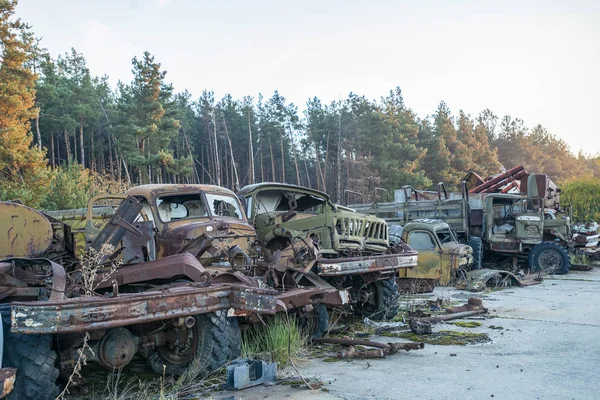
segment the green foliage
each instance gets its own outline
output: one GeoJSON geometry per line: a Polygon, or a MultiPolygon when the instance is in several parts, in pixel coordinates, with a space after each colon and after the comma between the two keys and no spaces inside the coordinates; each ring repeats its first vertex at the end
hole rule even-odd
{"type": "Polygon", "coordinates": [[[600,221],[600,178],[593,178],[587,177],[573,180],[563,186],[561,196],[561,202],[566,205],[572,205],[573,209],[573,217],[575,222],[583,222],[600,221]]]}
{"type": "Polygon", "coordinates": [[[245,332],[242,338],[242,353],[244,357],[263,357],[267,356],[270,360],[277,362],[281,368],[289,364],[290,360],[297,361],[299,357],[299,353],[304,347],[306,343],[306,338],[294,320],[286,316],[276,315],[275,317],[267,319],[265,326],[260,326],[245,332]]]}
{"type": "MultiPolygon", "coordinates": [[[[76,163],[89,170],[89,175],[114,183],[110,188],[143,183],[210,183],[235,189],[259,181],[282,181],[317,188],[328,193],[335,202],[344,203],[346,189],[362,193],[364,202],[384,200],[380,187],[392,191],[406,184],[421,189],[433,188],[442,180],[450,190],[455,190],[467,172],[472,170],[484,177],[499,173],[502,166],[509,168],[522,163],[530,172],[546,173],[560,184],[583,176],[600,177],[600,157],[571,153],[567,144],[540,125],[528,128],[522,120],[509,116],[499,117],[487,108],[475,118],[461,111],[453,115],[443,100],[431,115],[418,117],[405,101],[398,86],[376,101],[354,93],[327,104],[315,97],[308,100],[303,114],[277,90],[269,96],[234,98],[228,94],[219,99],[208,90],[195,100],[187,90],[176,94],[161,64],[148,52],[132,59],[133,80],[111,87],[106,76],[97,77],[90,73],[84,55],[74,50],[53,59],[22,22],[14,18],[15,0],[0,0],[0,42],[3,62],[0,68],[0,199],[19,198],[31,206],[64,207],[81,204],[86,185],[74,170],[62,169],[50,176],[45,153],[53,169],[76,163]],[[62,200],[59,195],[68,176],[75,180],[71,189],[67,188],[62,200]]],[[[594,205],[572,193],[578,218],[598,218],[594,205]]],[[[88,195],[108,188],[93,186],[88,195]]]]}
{"type": "Polygon", "coordinates": [[[41,205],[42,208],[49,210],[56,210],[82,208],[87,206],[87,202],[91,195],[92,180],[88,170],[84,170],[78,165],[73,163],[69,165],[57,168],[52,172],[49,192],[41,205]]]}

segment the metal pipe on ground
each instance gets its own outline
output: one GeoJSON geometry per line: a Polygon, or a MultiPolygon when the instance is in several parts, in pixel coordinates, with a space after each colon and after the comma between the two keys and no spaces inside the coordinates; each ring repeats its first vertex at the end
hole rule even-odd
{"type": "Polygon", "coordinates": [[[467,311],[450,314],[434,316],[425,318],[414,318],[409,321],[409,326],[414,333],[419,334],[432,333],[431,325],[437,323],[445,321],[469,317],[474,315],[486,313],[487,309],[483,308],[478,310],[467,311]]]}
{"type": "Polygon", "coordinates": [[[366,340],[343,338],[320,338],[315,340],[315,342],[320,343],[338,344],[346,346],[351,346],[349,350],[338,353],[338,357],[343,358],[382,358],[390,354],[394,354],[401,350],[409,351],[423,349],[424,347],[424,343],[403,342],[395,343],[384,343],[366,340]],[[367,349],[363,350],[355,350],[354,347],[359,345],[364,346],[374,347],[378,350],[367,349]]]}

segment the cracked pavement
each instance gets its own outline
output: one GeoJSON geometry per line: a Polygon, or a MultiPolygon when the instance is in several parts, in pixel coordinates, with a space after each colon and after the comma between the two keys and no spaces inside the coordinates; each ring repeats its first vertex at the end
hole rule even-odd
{"type": "MultiPolygon", "coordinates": [[[[539,285],[527,287],[514,287],[483,294],[476,294],[444,288],[427,297],[441,296],[462,302],[472,295],[482,298],[490,313],[479,328],[461,328],[448,324],[434,325],[434,331],[451,330],[487,333],[493,341],[489,343],[460,346],[426,345],[424,350],[401,353],[381,359],[343,361],[331,363],[316,359],[309,360],[298,367],[305,378],[317,378],[324,382],[325,391],[292,388],[284,385],[251,388],[236,392],[221,392],[216,398],[254,399],[275,398],[298,399],[462,399],[598,399],[595,381],[600,368],[600,268],[587,272],[575,271],[563,276],[548,277],[539,285]],[[493,324],[505,329],[489,329],[493,324]]],[[[403,340],[389,337],[371,337],[384,342],[403,340]]]]}

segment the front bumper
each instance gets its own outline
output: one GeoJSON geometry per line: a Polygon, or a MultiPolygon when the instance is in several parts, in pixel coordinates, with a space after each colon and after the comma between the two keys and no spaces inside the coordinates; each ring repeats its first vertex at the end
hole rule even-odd
{"type": "Polygon", "coordinates": [[[395,271],[404,268],[412,268],[417,266],[417,252],[409,252],[405,253],[362,257],[331,259],[323,259],[318,262],[318,274],[321,276],[336,276],[353,275],[366,273],[395,271]]]}
{"type": "Polygon", "coordinates": [[[93,297],[84,297],[54,301],[16,302],[11,303],[11,331],[28,334],[63,334],[118,327],[223,310],[228,310],[228,315],[246,315],[253,313],[276,314],[277,292],[273,290],[228,284],[217,284],[206,287],[199,287],[191,285],[170,287],[165,289],[133,294],[122,294],[113,298],[93,297]]]}

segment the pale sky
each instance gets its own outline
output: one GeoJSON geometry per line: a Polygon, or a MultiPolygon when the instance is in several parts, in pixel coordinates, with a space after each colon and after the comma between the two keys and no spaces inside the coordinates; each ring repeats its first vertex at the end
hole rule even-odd
{"type": "Polygon", "coordinates": [[[179,92],[188,89],[196,99],[203,89],[213,90],[218,97],[230,92],[235,99],[246,95],[270,97],[275,89],[302,109],[308,98],[316,96],[326,103],[346,97],[350,91],[377,100],[395,86],[401,86],[406,104],[422,118],[435,111],[441,99],[457,114],[460,108],[474,116],[487,107],[500,116],[506,114],[523,119],[529,128],[539,123],[570,144],[573,152],[600,153],[600,125],[596,120],[600,106],[600,1],[476,1],[299,1],[89,0],[19,0],[17,15],[33,26],[35,35],[43,38],[42,44],[54,55],[66,52],[72,47],[84,54],[93,75],[110,75],[112,82],[131,80],[131,57],[150,51],[168,72],[167,78],[179,92]]]}

